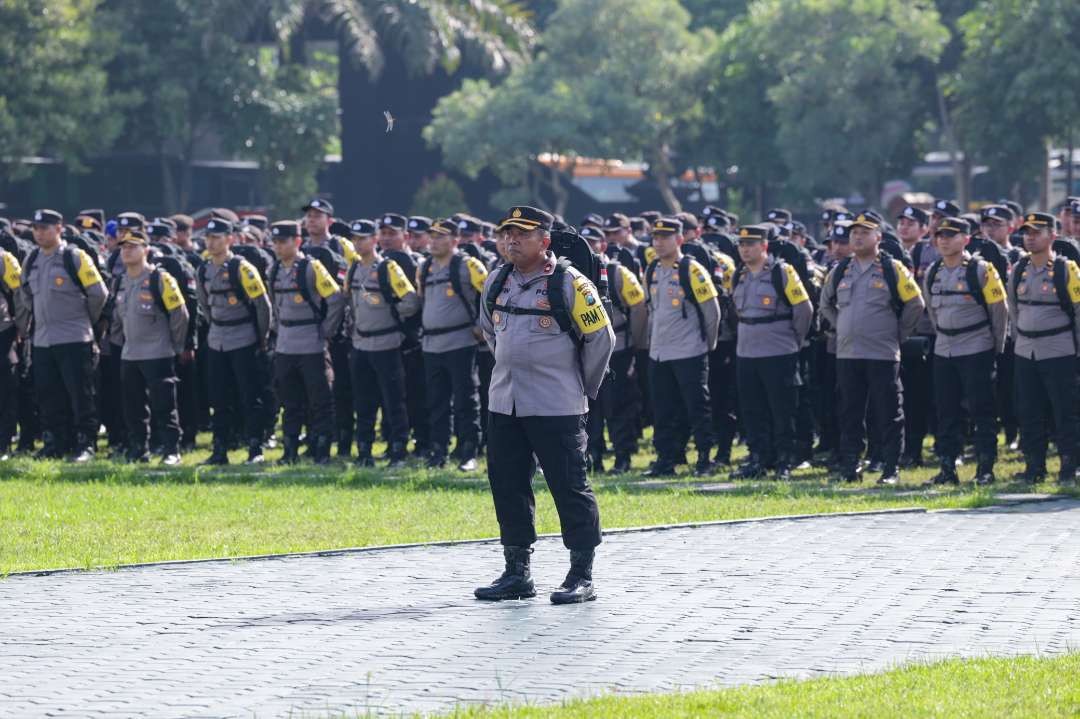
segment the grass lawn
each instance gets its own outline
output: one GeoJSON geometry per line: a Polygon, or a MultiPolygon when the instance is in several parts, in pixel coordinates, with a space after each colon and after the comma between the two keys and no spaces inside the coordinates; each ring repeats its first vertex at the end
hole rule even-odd
{"type": "MultiPolygon", "coordinates": [[[[100,461],[84,466],[19,458],[0,465],[0,574],[46,568],[113,566],[123,563],[230,556],[497,536],[497,528],[483,470],[468,478],[455,471],[356,469],[350,465],[248,468],[239,464],[246,455],[241,450],[233,454],[234,467],[207,470],[194,466],[209,454],[202,442],[202,449],[185,456],[185,466],[171,470],[149,465],[136,466],[100,461]]],[[[913,491],[935,471],[927,468],[905,472],[903,486],[877,490],[871,475],[861,487],[831,485],[822,469],[799,471],[792,482],[741,482],[727,492],[701,493],[695,483],[725,481],[725,473],[704,480],[687,475],[667,485],[645,482],[640,472],[652,458],[644,450],[634,458],[635,472],[617,477],[594,476],[605,528],[795,514],[849,511],[916,506],[931,508],[977,507],[992,503],[992,492],[966,483],[958,490],[939,493],[913,491]]],[[[539,531],[558,532],[557,516],[541,479],[536,482],[539,531]]],[[[998,475],[1004,478],[1021,468],[1013,455],[998,463],[998,475]]],[[[1001,481],[993,490],[1028,491],[1001,481]]],[[[1058,491],[1054,482],[1038,487],[1042,491],[1058,491]]],[[[974,469],[968,465],[960,471],[966,481],[974,469]]],[[[278,450],[267,453],[270,461],[280,455],[278,450]]]]}
{"type": "Polygon", "coordinates": [[[511,706],[460,711],[451,715],[460,719],[508,719],[637,718],[744,717],[758,719],[801,717],[865,717],[869,719],[923,717],[976,718],[1027,717],[1042,719],[1080,716],[1080,653],[1054,658],[1019,657],[945,661],[931,664],[914,664],[883,673],[841,678],[826,678],[804,681],[784,681],[772,684],[685,693],[636,696],[607,696],[555,706],[511,706]]]}

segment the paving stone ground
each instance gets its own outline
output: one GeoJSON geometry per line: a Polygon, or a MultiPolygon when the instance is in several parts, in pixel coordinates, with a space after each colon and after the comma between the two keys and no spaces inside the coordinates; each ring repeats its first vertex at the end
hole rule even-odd
{"type": "MultiPolygon", "coordinates": [[[[297,716],[391,714],[444,711],[477,702],[549,702],[607,691],[644,692],[878,670],[912,659],[1027,653],[1058,654],[1080,647],[1080,501],[1067,500],[966,512],[887,514],[729,524],[607,536],[597,559],[600,601],[579,607],[552,607],[544,595],[529,601],[487,604],[471,600],[471,588],[501,570],[501,553],[495,544],[442,546],[263,561],[179,565],[104,572],[11,577],[0,583],[0,716],[297,716]]],[[[551,591],[565,572],[566,553],[557,539],[538,542],[533,569],[540,589],[551,591]]]]}

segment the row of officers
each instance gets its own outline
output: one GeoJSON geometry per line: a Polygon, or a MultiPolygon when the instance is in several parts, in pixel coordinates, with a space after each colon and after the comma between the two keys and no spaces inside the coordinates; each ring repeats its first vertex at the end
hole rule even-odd
{"type": "Polygon", "coordinates": [[[527,334],[513,340],[520,362],[513,385],[499,381],[485,323],[498,333],[509,313],[499,310],[500,293],[508,292],[508,225],[490,238],[470,219],[429,220],[392,214],[335,226],[331,204],[317,198],[303,208],[303,218],[268,224],[254,241],[234,214],[217,212],[205,228],[201,248],[190,243],[190,226],[121,213],[100,254],[72,237],[59,212],[41,209],[31,222],[34,247],[20,256],[3,249],[0,303],[0,453],[6,454],[21,422],[23,447],[33,442],[35,408],[45,457],[93,458],[101,416],[108,415],[109,442],[131,461],[147,461],[153,450],[172,466],[207,417],[215,440],[209,464],[227,464],[229,448],[246,444],[249,462],[258,463],[281,414],[284,461],[328,461],[334,447],[370,467],[376,434],[385,437],[389,466],[404,464],[409,446],[433,468],[454,462],[467,471],[490,442],[490,413],[551,415],[578,392],[577,371],[602,380],[578,413],[587,421],[586,463],[600,470],[610,441],[616,473],[627,471],[646,422],[654,424],[652,477],[674,474],[693,438],[699,475],[729,463],[733,438],[741,433],[750,451],[736,477],[787,476],[811,455],[815,432],[840,478],[855,482],[873,461],[883,483],[896,483],[902,465],[920,462],[923,439],[932,426],[942,483],[959,482],[955,467],[969,445],[974,447],[976,483],[993,482],[999,424],[1018,426],[1027,482],[1044,477],[1050,433],[1061,457],[1060,480],[1071,482],[1079,455],[1076,385],[1078,273],[1059,237],[1057,217],[997,205],[984,209],[978,225],[947,201],[928,212],[909,206],[896,218],[899,237],[878,213],[825,212],[825,246],[802,241],[784,210],[771,211],[763,223],[735,228],[730,215],[713,207],[702,216],[650,217],[644,229],[623,215],[587,219],[579,234],[602,260],[603,281],[588,276],[614,337],[610,358],[590,363],[549,361],[531,342],[548,334],[573,334],[576,307],[547,299],[548,287],[539,283],[527,334]],[[419,253],[411,238],[425,237],[419,253]]]}

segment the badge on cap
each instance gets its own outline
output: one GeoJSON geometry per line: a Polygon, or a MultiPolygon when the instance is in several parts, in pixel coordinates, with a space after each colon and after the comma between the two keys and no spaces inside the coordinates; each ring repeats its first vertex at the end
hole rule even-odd
{"type": "Polygon", "coordinates": [[[512,213],[512,217],[517,218],[521,218],[522,214],[520,209],[515,209],[512,213]]]}
{"type": "Polygon", "coordinates": [[[383,223],[388,225],[392,223],[393,219],[389,216],[385,216],[383,220],[383,223]]]}
{"type": "Polygon", "coordinates": [[[40,221],[44,218],[41,211],[37,211],[34,215],[34,221],[40,221]]]}
{"type": "Polygon", "coordinates": [[[415,220],[413,220],[409,222],[409,228],[414,228],[418,227],[418,222],[415,220]]]}

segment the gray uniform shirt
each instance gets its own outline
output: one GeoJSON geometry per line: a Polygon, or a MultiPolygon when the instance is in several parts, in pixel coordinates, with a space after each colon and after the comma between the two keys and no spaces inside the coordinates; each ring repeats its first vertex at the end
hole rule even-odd
{"type": "MultiPolygon", "coordinates": [[[[1074,337],[1080,337],[1080,271],[1074,262],[1066,261],[1070,275],[1068,285],[1075,312],[1072,330],[1041,337],[1025,337],[1023,332],[1036,332],[1065,327],[1070,324],[1068,316],[1059,304],[1052,277],[1053,262],[1049,261],[1043,267],[1037,267],[1029,261],[1017,284],[1014,278],[1010,278],[1007,289],[1011,320],[1015,341],[1015,356],[1030,359],[1041,360],[1077,354],[1074,337]]],[[[1013,269],[1014,276],[1019,267],[1013,269]]]]}
{"type": "Polygon", "coordinates": [[[949,268],[942,264],[934,278],[933,287],[929,282],[929,272],[923,277],[923,292],[930,318],[937,333],[934,354],[943,357],[960,357],[992,350],[999,354],[1003,352],[1008,320],[1008,306],[1003,285],[993,266],[984,261],[971,259],[965,252],[965,262],[954,268],[949,268]],[[977,262],[978,287],[970,288],[966,279],[968,262],[977,262]],[[987,303],[985,307],[976,301],[968,292],[979,292],[987,303]],[[974,326],[986,322],[990,324],[955,335],[955,330],[974,326]]]}
{"type": "Polygon", "coordinates": [[[65,268],[62,256],[67,243],[61,242],[52,255],[38,249],[37,258],[32,267],[24,267],[20,287],[23,297],[19,324],[24,335],[33,316],[33,347],[49,347],[60,344],[92,342],[94,338],[93,327],[99,320],[108,296],[108,291],[93,261],[82,249],[74,248],[74,262],[77,278],[72,279],[65,268]],[[76,279],[83,289],[75,284],[76,279]]]}
{"type": "Polygon", "coordinates": [[[355,349],[366,351],[385,351],[399,348],[404,340],[404,334],[399,330],[391,312],[390,298],[384,297],[379,286],[377,273],[380,262],[387,262],[387,274],[391,284],[391,289],[397,297],[397,312],[402,319],[413,316],[420,310],[421,301],[412,283],[398,264],[392,259],[383,259],[376,256],[372,263],[365,264],[358,258],[351,269],[349,285],[346,289],[350,302],[352,318],[352,344],[355,349]],[[380,333],[369,336],[364,336],[368,333],[380,333]]]}
{"type": "Polygon", "coordinates": [[[112,339],[115,344],[123,344],[121,359],[131,361],[154,360],[174,357],[183,351],[189,319],[189,314],[175,279],[165,271],[159,272],[159,290],[165,310],[156,302],[152,286],[152,267],[134,277],[126,273],[122,277],[114,305],[112,321],[112,339]]]}
{"type": "Polygon", "coordinates": [[[0,249],[0,280],[3,284],[3,292],[0,292],[0,332],[6,331],[16,324],[16,317],[23,298],[20,291],[21,281],[21,268],[16,257],[4,250],[0,249]]]}
{"type": "Polygon", "coordinates": [[[777,260],[768,256],[762,271],[752,274],[745,265],[734,291],[734,308],[739,320],[736,353],[738,357],[753,358],[780,356],[797,353],[811,326],[813,315],[813,307],[800,279],[790,265],[785,265],[781,275],[784,293],[788,301],[778,296],[772,281],[772,272],[777,260]]]}
{"type": "Polygon", "coordinates": [[[627,349],[627,339],[629,335],[631,349],[646,349],[648,345],[648,308],[643,288],[631,270],[617,263],[610,263],[608,268],[613,268],[614,272],[609,271],[610,294],[613,299],[611,320],[616,339],[614,351],[618,352],[627,349]]]}
{"type": "Polygon", "coordinates": [[[441,353],[477,345],[477,337],[472,331],[477,322],[469,308],[476,307],[476,299],[487,275],[486,269],[480,261],[459,251],[456,256],[460,257],[458,268],[461,289],[465,302],[457,293],[450,280],[451,261],[440,268],[433,258],[426,258],[419,268],[419,275],[424,284],[421,290],[423,299],[422,320],[424,331],[422,339],[422,351],[429,353],[441,353]],[[430,265],[429,273],[423,281],[425,265],[430,265]],[[452,327],[459,328],[449,331],[442,331],[452,327]]]}
{"type": "Polygon", "coordinates": [[[718,336],[720,315],[716,289],[704,268],[697,261],[690,261],[690,280],[698,298],[704,321],[704,339],[697,313],[680,286],[678,274],[678,262],[669,267],[660,262],[656,264],[649,289],[650,301],[650,358],[655,361],[667,361],[690,358],[709,352],[716,347],[718,336]]]}
{"type": "Polygon", "coordinates": [[[325,306],[325,315],[320,323],[317,313],[300,292],[296,274],[299,260],[304,256],[300,254],[290,267],[276,261],[269,275],[274,279],[271,294],[273,306],[273,323],[277,333],[275,353],[286,355],[323,354],[327,340],[335,335],[344,317],[345,300],[337,283],[318,259],[309,259],[306,269],[306,287],[312,302],[321,308],[325,306]]]}
{"type": "MultiPolygon", "coordinates": [[[[918,258],[918,263],[914,268],[914,275],[917,283],[922,287],[929,267],[941,257],[931,238],[923,238],[916,243],[910,252],[913,262],[918,258]],[[921,249],[914,251],[917,246],[921,249]]],[[[915,333],[922,335],[931,335],[935,333],[934,325],[926,310],[916,325],[915,333]]]]}
{"type": "Polygon", "coordinates": [[[208,348],[217,351],[231,351],[255,344],[264,348],[271,321],[271,307],[269,297],[255,268],[245,260],[241,261],[239,272],[241,287],[234,287],[230,281],[227,269],[228,260],[234,256],[230,252],[225,262],[219,265],[208,259],[199,272],[198,299],[201,310],[210,323],[207,340],[208,348]],[[251,311],[239,293],[243,293],[250,299],[255,315],[255,321],[251,322],[251,311]]]}
{"type": "MultiPolygon", "coordinates": [[[[495,358],[489,390],[489,410],[501,414],[523,416],[560,416],[585,414],[588,410],[588,397],[595,398],[605,374],[614,348],[615,337],[595,287],[576,270],[571,268],[565,278],[563,293],[567,308],[571,310],[573,331],[583,340],[580,350],[570,335],[562,331],[553,317],[515,314],[497,310],[489,314],[486,303],[482,303],[479,324],[495,358]]],[[[528,309],[551,309],[547,296],[548,278],[553,272],[557,261],[549,252],[545,266],[527,276],[513,269],[496,301],[501,306],[528,309]]],[[[488,292],[496,273],[492,273],[485,282],[484,297],[488,292]]]]}
{"type": "Polygon", "coordinates": [[[925,307],[922,296],[910,272],[899,262],[882,253],[872,262],[864,263],[855,258],[849,263],[834,295],[833,288],[833,277],[840,269],[839,265],[831,271],[822,290],[821,313],[836,329],[838,359],[863,359],[893,361],[900,361],[900,344],[911,335],[925,307]],[[898,319],[891,303],[891,295],[883,274],[882,261],[892,262],[897,274],[898,288],[903,306],[898,319]]]}

